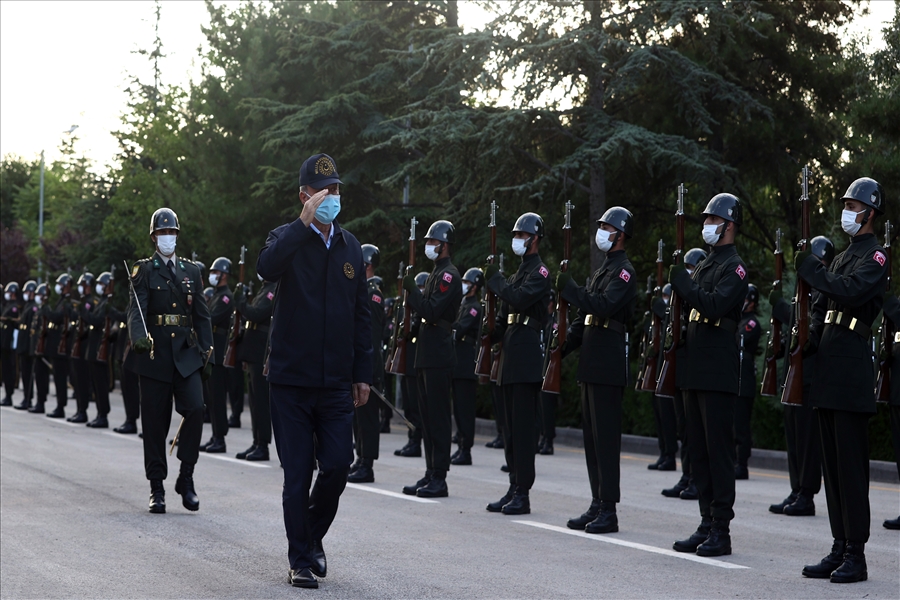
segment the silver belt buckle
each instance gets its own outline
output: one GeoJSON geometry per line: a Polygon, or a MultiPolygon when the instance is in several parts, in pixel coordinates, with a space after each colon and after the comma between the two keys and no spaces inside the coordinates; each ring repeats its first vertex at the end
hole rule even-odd
{"type": "Polygon", "coordinates": [[[180,315],[170,315],[166,314],[165,317],[165,325],[176,326],[180,325],[180,315]]]}
{"type": "Polygon", "coordinates": [[[590,314],[588,314],[585,318],[584,322],[586,326],[591,326],[593,323],[594,319],[594,315],[590,314]]]}
{"type": "Polygon", "coordinates": [[[511,325],[515,323],[516,315],[514,314],[510,314],[508,315],[507,324],[510,325],[511,325]]]}

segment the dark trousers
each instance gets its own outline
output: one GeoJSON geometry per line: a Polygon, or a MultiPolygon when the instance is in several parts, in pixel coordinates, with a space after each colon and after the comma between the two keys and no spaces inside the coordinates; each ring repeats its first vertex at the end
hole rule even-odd
{"type": "Polygon", "coordinates": [[[890,408],[890,420],[892,437],[892,441],[898,473],[900,476],[900,406],[892,405],[890,408]]]}
{"type": "Polygon", "coordinates": [[[451,402],[452,368],[419,368],[418,373],[419,405],[423,428],[424,453],[426,462],[426,469],[439,478],[447,473],[450,467],[451,443],[452,435],[451,402]]]}
{"type": "Polygon", "coordinates": [[[4,349],[0,355],[0,361],[2,361],[2,375],[6,398],[11,398],[18,384],[17,356],[14,350],[8,350],[4,349]]]}
{"type": "Polygon", "coordinates": [[[834,539],[864,543],[868,541],[870,530],[868,424],[871,414],[817,408],[821,436],[824,480],[829,519],[834,539]]]}
{"type": "Polygon", "coordinates": [[[509,471],[509,482],[526,493],[533,485],[535,478],[536,428],[535,418],[541,383],[534,383],[516,383],[500,386],[503,397],[503,411],[505,420],[502,432],[504,440],[504,451],[509,471]]]}
{"type": "Polygon", "coordinates": [[[352,435],[353,402],[349,390],[305,388],[273,384],[269,386],[275,444],[283,465],[284,481],[282,499],[290,568],[299,569],[311,566],[312,562],[309,555],[310,541],[324,538],[336,514],[340,496],[345,488],[349,467],[353,458],[352,435]],[[315,460],[318,460],[318,474],[311,492],[310,487],[315,460]]]}
{"type": "Polygon", "coordinates": [[[541,391],[540,407],[541,429],[540,434],[546,439],[551,441],[555,438],[556,416],[557,403],[559,402],[560,395],[541,391]]]}
{"type": "Polygon", "coordinates": [[[213,437],[224,439],[228,432],[227,393],[228,374],[227,371],[232,370],[220,365],[214,365],[208,382],[209,392],[206,399],[208,403],[207,407],[209,412],[210,419],[213,437]]]}
{"type": "Polygon", "coordinates": [[[267,445],[271,443],[272,433],[272,427],[269,394],[269,385],[263,373],[264,363],[247,362],[250,381],[250,389],[249,408],[251,416],[251,425],[254,445],[267,445]]]}
{"type": "Polygon", "coordinates": [[[459,445],[462,449],[469,450],[473,446],[475,430],[477,379],[453,379],[452,383],[453,391],[453,409],[458,435],[459,445]]]}
{"type": "Polygon", "coordinates": [[[357,454],[361,458],[370,466],[379,456],[379,444],[381,424],[381,402],[374,393],[370,392],[367,403],[355,409],[354,418],[354,428],[355,446],[357,454]]]}
{"type": "Polygon", "coordinates": [[[738,396],[735,403],[734,414],[734,435],[736,447],[736,456],[737,464],[746,467],[751,454],[752,442],[751,418],[753,409],[754,397],[746,397],[738,396]]]}
{"type": "Polygon", "coordinates": [[[503,432],[506,424],[505,406],[503,396],[503,392],[500,386],[496,385],[496,383],[490,383],[491,393],[497,431],[498,435],[503,436],[503,432]]]}
{"type": "Polygon", "coordinates": [[[618,386],[610,386],[595,384],[582,384],[581,389],[583,434],[585,455],[592,498],[607,502],[620,502],[620,458],[623,388],[618,386]]]}
{"type": "Polygon", "coordinates": [[[803,494],[811,498],[821,490],[822,468],[820,429],[815,411],[811,405],[809,397],[810,389],[808,385],[803,391],[803,406],[784,405],[784,414],[787,454],[790,480],[792,493],[803,494]]]}
{"type": "Polygon", "coordinates": [[[675,414],[675,421],[677,434],[681,441],[680,456],[682,463],[682,474],[690,479],[691,475],[691,458],[690,458],[685,409],[685,394],[683,390],[676,390],[673,402],[673,407],[675,414]]]}
{"type": "Polygon", "coordinates": [[[64,356],[57,356],[52,359],[54,383],[57,397],[57,408],[65,408],[67,404],[68,393],[67,392],[67,384],[69,376],[68,370],[69,368],[69,359],[64,356]]]}
{"type": "Polygon", "coordinates": [[[148,480],[167,478],[167,436],[172,418],[173,396],[175,410],[184,417],[184,423],[181,428],[177,448],[177,456],[180,461],[187,464],[196,464],[199,454],[203,423],[202,410],[202,384],[199,369],[184,379],[173,367],[173,381],[165,382],[143,376],[139,377],[140,387],[145,472],[148,480]]]}
{"type": "Polygon", "coordinates": [[[422,419],[419,410],[419,399],[417,375],[414,372],[408,375],[401,376],[402,408],[407,419],[415,426],[415,430],[408,430],[408,439],[415,444],[420,444],[422,439],[422,419]]]}
{"type": "Polygon", "coordinates": [[[660,451],[660,456],[675,459],[678,449],[678,430],[676,417],[675,400],[671,398],[662,398],[654,394],[652,400],[652,405],[657,428],[658,444],[660,451]]]}
{"type": "Polygon", "coordinates": [[[34,379],[37,396],[37,402],[42,405],[46,402],[49,391],[49,387],[50,369],[45,361],[44,357],[35,357],[34,366],[34,379]]]}
{"type": "Polygon", "coordinates": [[[227,382],[229,402],[232,414],[238,417],[242,414],[244,406],[245,380],[244,372],[240,361],[238,361],[235,368],[227,368],[227,382]]]}
{"type": "Polygon", "coordinates": [[[691,475],[698,489],[701,517],[730,522],[734,517],[735,487],[735,449],[733,433],[734,407],[737,395],[714,391],[684,390],[687,434],[690,441],[691,475]]]}
{"type": "Polygon", "coordinates": [[[109,414],[110,409],[109,392],[109,366],[107,363],[92,361],[89,366],[93,389],[96,400],[98,417],[104,417],[109,414]]]}
{"type": "Polygon", "coordinates": [[[141,398],[140,385],[140,379],[138,375],[132,371],[123,367],[121,370],[121,384],[124,407],[127,421],[136,422],[140,416],[140,402],[141,398]]]}
{"type": "Polygon", "coordinates": [[[74,375],[74,382],[77,412],[87,414],[88,407],[92,398],[92,388],[90,368],[88,363],[85,359],[72,357],[70,360],[71,375],[74,375]]]}
{"type": "Polygon", "coordinates": [[[26,354],[18,354],[24,397],[24,402],[29,403],[32,401],[34,393],[34,388],[32,376],[32,372],[34,367],[34,357],[26,354]]]}

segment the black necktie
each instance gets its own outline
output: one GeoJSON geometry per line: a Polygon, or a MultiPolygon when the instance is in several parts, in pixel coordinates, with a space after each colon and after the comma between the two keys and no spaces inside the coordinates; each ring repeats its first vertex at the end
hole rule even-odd
{"type": "Polygon", "coordinates": [[[175,268],[174,264],[172,260],[167,261],[167,265],[174,278],[175,276],[175,268]]]}

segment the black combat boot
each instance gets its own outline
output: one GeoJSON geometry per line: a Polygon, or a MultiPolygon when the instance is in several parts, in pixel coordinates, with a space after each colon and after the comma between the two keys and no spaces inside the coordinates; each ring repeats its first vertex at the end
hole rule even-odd
{"type": "Polygon", "coordinates": [[[783,514],[791,516],[815,516],[815,506],[813,497],[806,494],[801,493],[793,503],[784,507],[783,514]]]}
{"type": "Polygon", "coordinates": [[[268,445],[266,444],[257,445],[253,451],[246,455],[245,460],[250,462],[263,461],[269,461],[270,459],[268,445]]]}
{"type": "Polygon", "coordinates": [[[545,438],[543,444],[540,448],[539,453],[541,455],[554,455],[554,449],[553,438],[545,438]]]}
{"type": "Polygon", "coordinates": [[[448,488],[446,482],[446,472],[436,470],[430,480],[423,486],[419,487],[416,491],[415,496],[423,498],[429,498],[448,497],[448,488]]]}
{"type": "MultiPolygon", "coordinates": [[[[246,459],[246,457],[256,449],[257,446],[254,442],[251,446],[244,451],[240,452],[235,455],[235,458],[242,460],[246,459]]],[[[351,469],[352,471],[352,466],[351,469]]]]}
{"type": "Polygon", "coordinates": [[[683,474],[678,482],[671,488],[663,489],[661,493],[666,497],[677,498],[680,496],[681,492],[687,489],[690,483],[689,477],[687,475],[683,474]]]}
{"type": "Polygon", "coordinates": [[[398,450],[395,450],[394,454],[398,456],[409,457],[422,457],[421,443],[419,442],[409,441],[404,447],[398,450]]]}
{"type": "Polygon", "coordinates": [[[749,479],[749,473],[747,465],[742,465],[738,464],[734,466],[735,478],[737,480],[745,480],[749,479]]]}
{"type": "Polygon", "coordinates": [[[864,552],[865,543],[859,542],[855,542],[847,540],[842,564],[830,574],[830,581],[833,583],[853,583],[867,580],[867,567],[864,552]]]}
{"type": "Polygon", "coordinates": [[[223,436],[218,438],[214,438],[211,444],[207,446],[204,451],[208,453],[224,453],[228,450],[223,436]]]}
{"type": "Polygon", "coordinates": [[[530,506],[529,491],[517,486],[514,492],[512,499],[502,507],[501,512],[505,515],[519,515],[530,514],[530,506]]]}
{"type": "Polygon", "coordinates": [[[149,500],[149,512],[160,514],[165,513],[165,491],[163,485],[163,481],[159,479],[150,479],[151,492],[149,500]]]}
{"type": "Polygon", "coordinates": [[[699,492],[693,480],[691,479],[688,484],[688,487],[679,493],[679,498],[685,500],[699,500],[699,492]]]}
{"type": "Polygon", "coordinates": [[[832,572],[843,564],[845,551],[847,543],[845,540],[839,540],[835,539],[833,545],[831,552],[816,565],[808,565],[803,568],[802,575],[809,578],[829,578],[832,572]]]}
{"type": "Polygon", "coordinates": [[[489,448],[502,449],[504,448],[504,442],[502,436],[498,434],[492,442],[488,442],[484,445],[489,448]]]}
{"type": "Polygon", "coordinates": [[[35,405],[28,409],[28,413],[39,414],[45,414],[45,404],[41,401],[37,401],[35,405]]]}
{"type": "Polygon", "coordinates": [[[694,553],[697,549],[709,536],[712,523],[711,519],[707,518],[703,518],[697,530],[686,540],[676,541],[673,545],[673,549],[679,552],[694,553]]]}
{"type": "Polygon", "coordinates": [[[134,421],[126,420],[123,424],[113,429],[114,432],[121,434],[133,434],[137,433],[136,425],[134,421]]]}
{"type": "Polygon", "coordinates": [[[432,478],[432,473],[430,470],[426,470],[424,477],[419,480],[414,484],[410,486],[404,486],[403,491],[402,489],[403,494],[408,495],[415,496],[418,489],[428,484],[428,483],[432,478]]]}
{"type": "Polygon", "coordinates": [[[773,513],[778,514],[783,514],[785,506],[792,504],[796,501],[799,494],[793,492],[784,500],[780,503],[771,505],[768,510],[773,513]]]}
{"type": "Polygon", "coordinates": [[[455,465],[459,466],[466,465],[472,465],[472,459],[470,450],[461,448],[456,458],[451,459],[451,465],[455,465]]]}
{"type": "Polygon", "coordinates": [[[616,512],[616,502],[611,502],[601,501],[600,510],[598,516],[592,521],[586,525],[584,530],[586,533],[599,534],[618,532],[618,524],[616,512]]]}
{"type": "Polygon", "coordinates": [[[20,404],[14,406],[13,408],[19,410],[29,410],[31,407],[31,399],[29,398],[24,398],[20,404]]]}
{"type": "Polygon", "coordinates": [[[511,484],[508,490],[504,496],[499,500],[495,502],[490,503],[486,506],[486,510],[490,512],[501,512],[502,508],[512,500],[515,490],[515,485],[511,484]]]}
{"type": "Polygon", "coordinates": [[[58,405],[52,412],[46,413],[46,417],[51,418],[65,418],[65,413],[63,408],[58,405]]]}
{"type": "Polygon", "coordinates": [[[176,480],[175,489],[176,493],[182,496],[183,506],[190,511],[197,511],[199,508],[199,499],[194,488],[193,475],[194,465],[182,462],[178,479],[176,480]]]}
{"type": "Polygon", "coordinates": [[[584,530],[586,525],[596,519],[600,512],[601,502],[598,498],[594,498],[586,512],[578,517],[567,520],[567,527],[576,530],[584,530]]]}
{"type": "Polygon", "coordinates": [[[883,523],[883,527],[887,529],[896,530],[900,530],[900,517],[894,519],[886,519],[883,523]]]}
{"type": "Polygon", "coordinates": [[[373,459],[361,459],[360,464],[357,468],[348,475],[347,481],[350,483],[374,483],[373,459]]]}
{"type": "Polygon", "coordinates": [[[709,535],[705,541],[697,547],[696,553],[700,556],[716,556],[731,555],[732,551],[729,526],[729,521],[714,519],[713,520],[709,535]]]}

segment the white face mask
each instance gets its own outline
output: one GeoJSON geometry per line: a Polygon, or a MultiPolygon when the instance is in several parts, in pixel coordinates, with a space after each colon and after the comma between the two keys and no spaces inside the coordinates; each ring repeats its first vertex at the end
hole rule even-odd
{"type": "Polygon", "coordinates": [[[95,287],[95,291],[97,295],[103,295],[104,291],[104,286],[101,284],[97,284],[95,287]]]}
{"type": "Polygon", "coordinates": [[[41,296],[36,296],[35,299],[35,303],[37,306],[41,306],[43,303],[43,297],[41,296]]]}
{"type": "Polygon", "coordinates": [[[526,240],[517,238],[512,239],[512,250],[516,256],[520,256],[524,255],[527,251],[526,244],[526,240]]]}
{"type": "Polygon", "coordinates": [[[428,259],[432,260],[436,260],[439,255],[438,249],[439,245],[425,245],[425,254],[428,259]]]}
{"type": "Polygon", "coordinates": [[[715,246],[719,242],[721,235],[718,231],[724,224],[717,225],[711,224],[703,225],[702,234],[703,241],[711,246],[715,246]]]}
{"type": "Polygon", "coordinates": [[[670,298],[668,297],[663,297],[664,304],[667,306],[669,305],[670,298]]]}
{"type": "Polygon", "coordinates": [[[844,232],[851,236],[855,236],[861,228],[861,223],[857,223],[856,220],[859,213],[844,209],[841,215],[841,225],[844,232]]]}
{"type": "Polygon", "coordinates": [[[616,234],[598,228],[598,229],[595,235],[595,242],[598,248],[603,252],[607,252],[613,247],[612,237],[616,234]]]}
{"type": "Polygon", "coordinates": [[[55,284],[54,290],[56,294],[61,295],[63,290],[62,285],[60,284],[55,284]]]}
{"type": "Polygon", "coordinates": [[[31,296],[30,292],[23,292],[23,299],[26,303],[27,302],[31,300],[31,296]]]}
{"type": "Polygon", "coordinates": [[[219,275],[216,273],[211,273],[208,278],[208,280],[211,286],[216,287],[219,281],[219,275]]]}
{"type": "Polygon", "coordinates": [[[157,246],[160,254],[167,257],[173,255],[175,251],[177,236],[175,235],[157,235],[157,246]]]}
{"type": "Polygon", "coordinates": [[[465,297],[466,294],[467,295],[471,288],[471,284],[464,282],[462,284],[462,291],[465,297]]]}
{"type": "Polygon", "coordinates": [[[4,292],[4,299],[5,301],[9,301],[11,297],[10,293],[6,292],[5,294],[4,292]]]}
{"type": "Polygon", "coordinates": [[[84,294],[85,289],[84,286],[85,285],[78,285],[77,289],[79,294],[84,294]]]}

